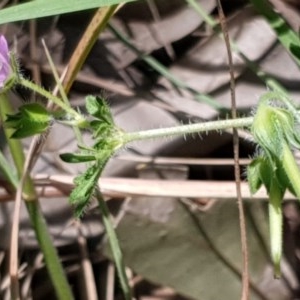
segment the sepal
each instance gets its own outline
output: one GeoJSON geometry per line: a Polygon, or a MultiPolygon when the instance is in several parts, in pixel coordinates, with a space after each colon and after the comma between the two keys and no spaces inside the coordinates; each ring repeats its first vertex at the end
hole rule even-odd
{"type": "Polygon", "coordinates": [[[50,113],[41,105],[37,103],[30,103],[24,105],[20,107],[18,112],[13,115],[8,115],[5,122],[5,126],[9,128],[13,128],[14,132],[11,137],[19,139],[31,136],[45,132],[51,124],[52,117],[50,113]]]}

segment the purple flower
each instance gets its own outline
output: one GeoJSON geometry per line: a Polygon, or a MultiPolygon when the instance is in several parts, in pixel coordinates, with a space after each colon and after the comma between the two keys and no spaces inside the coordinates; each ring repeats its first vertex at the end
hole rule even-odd
{"type": "Polygon", "coordinates": [[[3,35],[0,35],[0,88],[3,88],[5,84],[5,82],[8,78],[11,72],[10,63],[9,51],[8,46],[6,39],[3,35]]]}

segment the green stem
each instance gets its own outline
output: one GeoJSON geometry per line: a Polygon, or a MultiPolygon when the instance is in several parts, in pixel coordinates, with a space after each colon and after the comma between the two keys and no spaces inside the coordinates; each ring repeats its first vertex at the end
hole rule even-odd
{"type": "Polygon", "coordinates": [[[233,128],[247,127],[251,126],[254,118],[252,117],[247,117],[243,118],[231,119],[225,120],[213,121],[202,123],[183,125],[166,128],[162,128],[142,131],[134,132],[124,133],[123,139],[125,144],[134,141],[165,137],[176,136],[190,134],[195,133],[206,132],[214,130],[221,130],[233,128]]]}
{"type": "Polygon", "coordinates": [[[98,201],[99,207],[102,214],[103,221],[106,231],[108,238],[109,244],[112,252],[116,267],[118,275],[124,296],[126,300],[132,300],[131,290],[129,284],[127,276],[125,270],[125,265],[123,259],[123,257],[118,240],[110,215],[108,208],[105,201],[102,196],[101,192],[96,188],[96,194],[98,201]]]}
{"type": "MultiPolygon", "coordinates": [[[[23,148],[20,141],[16,139],[12,139],[10,138],[14,131],[13,129],[9,128],[5,128],[5,121],[8,114],[14,114],[14,111],[8,98],[7,94],[0,93],[0,111],[1,119],[4,124],[4,129],[7,141],[13,160],[15,164],[19,179],[22,175],[25,158],[23,151],[23,148]]],[[[36,199],[36,195],[34,186],[30,179],[26,179],[24,183],[23,194],[26,200],[31,200],[36,199]]]]}
{"type": "Polygon", "coordinates": [[[83,121],[85,124],[85,120],[83,116],[74,110],[71,106],[67,104],[59,98],[55,96],[41,87],[26,79],[21,77],[18,83],[29,89],[37,93],[50,100],[65,111],[67,113],[74,117],[74,119],[78,121],[79,122],[83,121]]]}
{"type": "Polygon", "coordinates": [[[281,270],[280,265],[282,253],[282,237],[283,233],[282,230],[283,222],[282,205],[283,195],[278,182],[273,181],[270,188],[269,195],[269,217],[270,239],[270,244],[272,259],[274,266],[274,278],[281,278],[281,270]]]}
{"type": "Polygon", "coordinates": [[[0,167],[7,181],[12,185],[14,189],[17,189],[18,181],[15,171],[8,162],[4,156],[2,152],[0,152],[0,167]]]}
{"type": "Polygon", "coordinates": [[[38,201],[32,201],[30,202],[25,202],[35,234],[39,244],[44,257],[45,264],[56,293],[58,299],[63,300],[70,300],[74,299],[72,293],[71,289],[66,277],[56,249],[53,244],[45,219],[41,212],[38,201]]]}
{"type": "MultiPolygon", "coordinates": [[[[58,299],[66,300],[73,299],[72,293],[65,275],[57,253],[52,241],[45,221],[40,209],[37,196],[33,182],[29,176],[27,176],[24,183],[23,193],[27,210],[28,210],[31,223],[35,231],[36,237],[39,243],[40,248],[44,255],[45,263],[56,292],[58,299]]],[[[22,143],[19,140],[10,138],[13,130],[4,126],[4,129],[7,140],[7,142],[17,170],[19,178],[21,178],[23,171],[23,167],[25,160],[22,143]]],[[[0,94],[0,113],[3,124],[5,122],[7,114],[13,114],[14,111],[10,102],[6,94],[0,94]]]]}
{"type": "MultiPolygon", "coordinates": [[[[48,49],[44,41],[45,40],[42,41],[44,48],[45,52],[53,75],[60,92],[60,94],[65,105],[71,108],[71,105],[64,89],[60,81],[60,79],[55,67],[54,63],[52,59],[48,49]]],[[[89,125],[90,124],[86,121],[84,120],[80,122],[81,124],[76,123],[67,124],[73,127],[73,130],[75,135],[78,142],[78,144],[83,144],[83,140],[80,131],[79,127],[83,128],[84,127],[88,127],[89,125]]]]}

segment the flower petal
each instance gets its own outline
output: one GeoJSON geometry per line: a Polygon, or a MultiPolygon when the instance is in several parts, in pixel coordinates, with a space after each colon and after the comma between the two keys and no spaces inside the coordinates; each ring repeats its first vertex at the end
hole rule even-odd
{"type": "Polygon", "coordinates": [[[11,70],[10,65],[10,59],[8,45],[6,40],[4,36],[2,35],[0,35],[0,88],[2,88],[4,86],[5,82],[8,78],[10,74],[11,70]]]}
{"type": "Polygon", "coordinates": [[[7,42],[6,38],[2,35],[0,35],[0,53],[7,62],[9,62],[9,51],[7,42]]]}

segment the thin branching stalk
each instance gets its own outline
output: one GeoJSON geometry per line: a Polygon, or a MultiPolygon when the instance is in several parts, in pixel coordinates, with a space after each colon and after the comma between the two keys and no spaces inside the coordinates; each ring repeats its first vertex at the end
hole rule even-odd
{"type": "MultiPolygon", "coordinates": [[[[247,242],[247,237],[245,216],[242,197],[241,188],[240,170],[239,159],[239,138],[238,133],[236,127],[233,130],[233,143],[234,165],[234,172],[236,184],[236,189],[238,206],[240,231],[241,242],[243,262],[242,281],[242,294],[241,299],[245,300],[249,299],[249,258],[247,242]]],[[[218,0],[217,3],[219,16],[226,46],[229,64],[230,82],[231,102],[232,116],[233,120],[237,118],[237,112],[235,92],[235,80],[233,62],[231,50],[230,42],[226,20],[223,10],[222,5],[220,0],[218,0]]]]}
{"type": "Polygon", "coordinates": [[[20,78],[19,84],[39,94],[49,100],[53,102],[76,120],[77,120],[80,126],[80,122],[85,123],[85,121],[84,117],[75,110],[69,105],[67,104],[59,98],[41,87],[30,81],[24,78],[20,78]]]}

